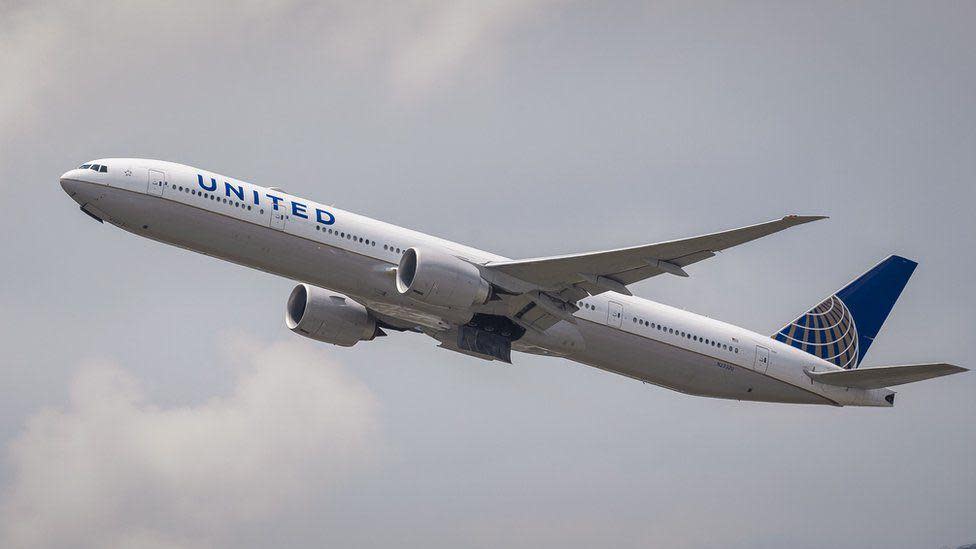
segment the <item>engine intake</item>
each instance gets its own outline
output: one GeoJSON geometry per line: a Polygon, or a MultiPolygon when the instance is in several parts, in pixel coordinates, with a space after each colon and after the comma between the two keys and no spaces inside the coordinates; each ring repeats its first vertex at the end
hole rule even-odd
{"type": "Polygon", "coordinates": [[[376,320],[361,304],[350,299],[344,295],[306,284],[300,284],[293,289],[287,301],[285,318],[287,327],[292,331],[305,337],[341,346],[354,346],[358,341],[371,340],[384,333],[378,327],[376,320]]]}
{"type": "Polygon", "coordinates": [[[484,303],[488,300],[491,290],[490,284],[482,278],[480,271],[475,265],[449,254],[428,248],[409,248],[402,255],[396,273],[396,286],[399,293],[420,302],[437,306],[460,309],[484,303]]]}

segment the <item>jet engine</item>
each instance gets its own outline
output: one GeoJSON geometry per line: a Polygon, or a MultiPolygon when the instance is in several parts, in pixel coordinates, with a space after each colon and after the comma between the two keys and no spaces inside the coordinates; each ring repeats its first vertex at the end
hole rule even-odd
{"type": "Polygon", "coordinates": [[[305,337],[341,346],[352,346],[362,340],[371,340],[378,336],[386,335],[378,326],[376,320],[363,305],[343,295],[307,284],[299,284],[292,291],[287,301],[285,318],[287,327],[292,331],[305,337]]]}
{"type": "Polygon", "coordinates": [[[450,308],[461,309],[486,302],[490,295],[491,285],[482,278],[480,271],[475,265],[449,254],[428,248],[414,248],[406,249],[401,258],[396,273],[396,286],[399,293],[426,304],[450,308]]]}

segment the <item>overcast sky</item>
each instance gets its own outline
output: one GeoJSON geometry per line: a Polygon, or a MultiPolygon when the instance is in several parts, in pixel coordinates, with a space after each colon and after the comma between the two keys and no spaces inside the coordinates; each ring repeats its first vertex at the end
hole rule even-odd
{"type": "Polygon", "coordinates": [[[902,387],[895,409],[829,408],[731,402],[690,397],[566,361],[518,355],[510,367],[446,352],[417,334],[398,334],[344,350],[297,337],[282,325],[291,282],[136,237],[84,216],[58,186],[59,174],[90,159],[108,156],[153,157],[198,166],[516,258],[634,245],[739,226],[795,213],[826,214],[832,218],[737,248],[691,268],[691,278],[658,277],[631,287],[638,295],[770,333],[891,252],[921,263],[863,366],[936,360],[974,367],[976,119],[976,4],[969,2],[720,2],[296,2],[172,3],[0,2],[0,220],[2,368],[0,372],[0,546],[37,548],[480,547],[943,547],[976,541],[976,373],[902,387]]]}

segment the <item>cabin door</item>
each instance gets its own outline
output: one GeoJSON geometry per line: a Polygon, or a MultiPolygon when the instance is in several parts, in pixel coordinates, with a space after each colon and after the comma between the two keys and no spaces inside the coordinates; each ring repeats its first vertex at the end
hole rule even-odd
{"type": "Polygon", "coordinates": [[[754,367],[754,370],[761,373],[765,373],[769,365],[769,349],[761,346],[756,346],[756,355],[754,367]]]}
{"type": "Polygon", "coordinates": [[[271,228],[283,231],[287,217],[285,208],[283,204],[280,204],[278,209],[271,208],[271,220],[270,224],[271,228]]]}
{"type": "Polygon", "coordinates": [[[150,169],[148,172],[148,187],[147,191],[149,195],[162,196],[165,183],[165,176],[164,172],[150,169]]]}
{"type": "Polygon", "coordinates": [[[608,301],[608,325],[612,327],[621,327],[622,321],[622,304],[612,301],[608,301]]]}

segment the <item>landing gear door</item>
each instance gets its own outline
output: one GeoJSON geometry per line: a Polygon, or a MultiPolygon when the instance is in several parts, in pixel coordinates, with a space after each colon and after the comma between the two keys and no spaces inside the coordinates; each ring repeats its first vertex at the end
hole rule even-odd
{"type": "Polygon", "coordinates": [[[622,321],[622,304],[612,301],[608,301],[608,325],[612,327],[621,327],[622,321]]]}
{"type": "Polygon", "coordinates": [[[285,224],[287,217],[285,209],[283,206],[279,206],[278,210],[273,208],[271,210],[271,216],[270,227],[277,230],[282,231],[284,230],[285,224]]]}
{"type": "Polygon", "coordinates": [[[163,191],[166,181],[164,172],[150,169],[148,172],[148,187],[147,191],[149,195],[161,196],[163,195],[163,191]]]}
{"type": "Polygon", "coordinates": [[[769,355],[770,357],[769,349],[761,346],[756,346],[756,355],[754,367],[754,370],[761,373],[765,373],[769,365],[769,355]]]}

